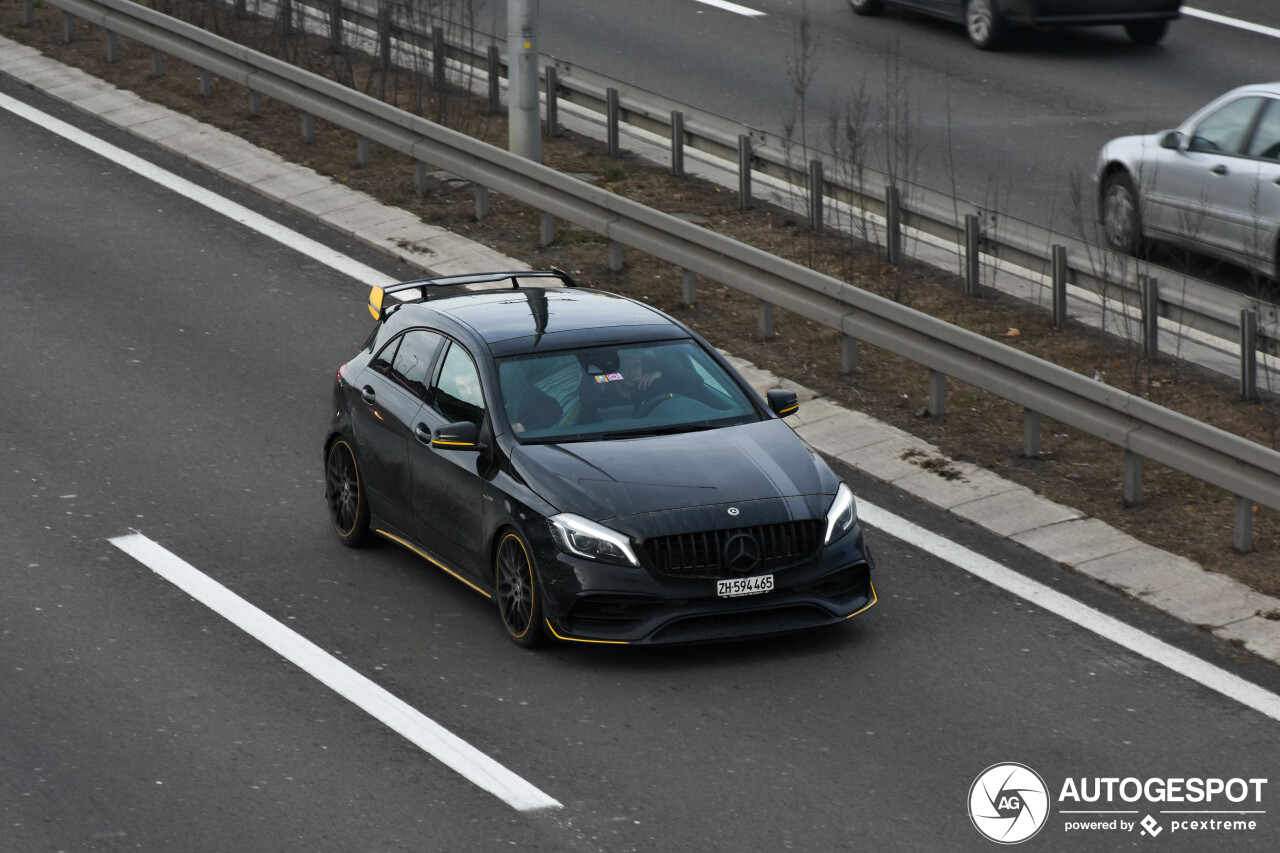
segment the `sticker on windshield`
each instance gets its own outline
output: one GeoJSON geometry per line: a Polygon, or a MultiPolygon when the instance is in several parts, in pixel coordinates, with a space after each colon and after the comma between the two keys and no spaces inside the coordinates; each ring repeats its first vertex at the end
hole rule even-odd
{"type": "Polygon", "coordinates": [[[603,374],[595,375],[594,378],[597,383],[605,383],[613,381],[618,381],[624,379],[621,373],[611,373],[609,374],[603,374]]]}

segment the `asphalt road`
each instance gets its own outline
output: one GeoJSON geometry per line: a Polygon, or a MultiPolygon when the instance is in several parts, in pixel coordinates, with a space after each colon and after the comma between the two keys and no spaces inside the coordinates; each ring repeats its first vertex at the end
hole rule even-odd
{"type": "MultiPolygon", "coordinates": [[[[843,627],[785,638],[672,651],[567,646],[526,653],[505,640],[491,604],[406,552],[389,546],[355,553],[336,544],[325,517],[320,447],[333,373],[369,332],[364,286],[0,109],[0,372],[0,539],[5,569],[0,620],[0,850],[339,851],[991,850],[964,810],[970,784],[989,764],[1018,760],[1057,784],[1069,777],[1270,777],[1280,763],[1280,723],[974,577],[935,555],[871,529],[881,604],[843,627]],[[109,544],[132,529],[145,534],[558,800],[562,809],[522,813],[482,791],[109,544]]],[[[1277,693],[1280,673],[1259,661],[851,473],[857,494],[1277,693]]],[[[1056,815],[1032,843],[1037,850],[1276,850],[1280,837],[1273,779],[1253,833],[1067,833],[1056,815]]],[[[35,105],[381,270],[407,277],[381,258],[3,81],[0,92],[35,105]]]]}
{"type": "MultiPolygon", "coordinates": [[[[989,53],[972,48],[960,26],[893,9],[873,19],[855,16],[845,0],[741,0],[740,5],[766,13],[753,18],[691,0],[656,0],[642,4],[604,0],[557,0],[540,4],[539,46],[543,52],[758,128],[790,135],[831,151],[832,125],[841,141],[849,126],[867,142],[865,162],[922,184],[1060,231],[1089,234],[1093,231],[1092,172],[1099,147],[1113,137],[1170,128],[1217,95],[1239,84],[1280,79],[1280,45],[1275,37],[1184,14],[1158,47],[1136,47],[1118,26],[1022,32],[1008,51],[989,53]],[[797,35],[804,20],[810,25],[807,41],[797,35]],[[867,104],[859,110],[860,90],[867,104]]],[[[1280,30],[1280,6],[1268,0],[1202,0],[1187,6],[1280,30]]],[[[506,2],[484,3],[477,25],[505,37],[506,2]]]]}

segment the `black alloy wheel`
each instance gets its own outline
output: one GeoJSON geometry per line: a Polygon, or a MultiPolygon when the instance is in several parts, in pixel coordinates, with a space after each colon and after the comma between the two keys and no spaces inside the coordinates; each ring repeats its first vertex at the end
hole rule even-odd
{"type": "Polygon", "coordinates": [[[495,556],[495,576],[496,600],[503,624],[510,639],[520,647],[531,648],[542,644],[546,638],[542,625],[542,608],[535,580],[533,563],[526,543],[516,532],[508,530],[503,535],[495,556]]]}
{"type": "Polygon", "coordinates": [[[345,440],[338,439],[330,446],[326,467],[326,500],[332,525],[340,540],[349,547],[358,547],[367,541],[369,534],[369,510],[352,450],[345,440]]]}

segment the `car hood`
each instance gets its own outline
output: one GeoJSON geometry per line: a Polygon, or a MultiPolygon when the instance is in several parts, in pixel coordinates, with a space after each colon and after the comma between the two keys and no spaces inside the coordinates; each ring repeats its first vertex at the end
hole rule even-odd
{"type": "Polygon", "coordinates": [[[797,499],[807,496],[833,495],[838,484],[832,471],[781,420],[772,419],[756,423],[697,432],[617,440],[517,446],[512,455],[512,465],[529,486],[560,511],[578,514],[599,521],[664,513],[688,514],[685,510],[701,510],[724,504],[760,507],[758,511],[743,511],[743,522],[762,511],[775,516],[777,505],[808,506],[816,502],[797,499]],[[760,504],[774,505],[775,509],[766,511],[760,504]]]}

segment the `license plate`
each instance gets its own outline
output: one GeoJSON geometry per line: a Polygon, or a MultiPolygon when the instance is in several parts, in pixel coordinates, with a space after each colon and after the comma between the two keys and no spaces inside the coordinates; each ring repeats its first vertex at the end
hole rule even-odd
{"type": "Polygon", "coordinates": [[[750,577],[721,580],[717,580],[717,596],[722,597],[732,597],[765,593],[771,591],[774,587],[773,574],[750,577]]]}

